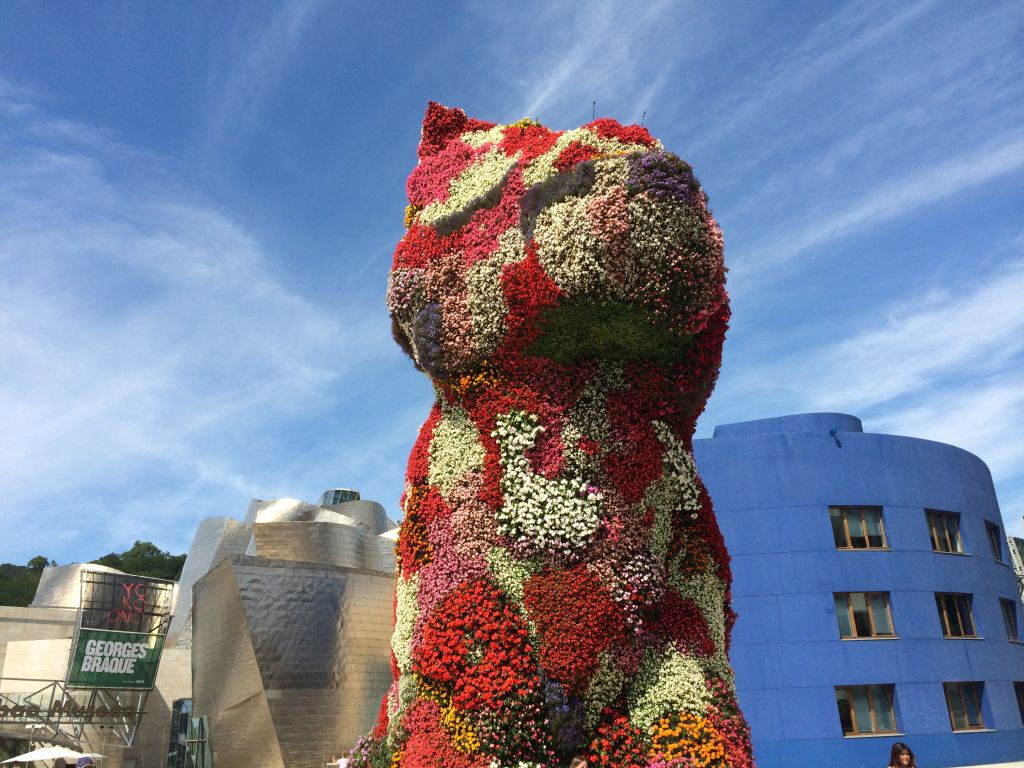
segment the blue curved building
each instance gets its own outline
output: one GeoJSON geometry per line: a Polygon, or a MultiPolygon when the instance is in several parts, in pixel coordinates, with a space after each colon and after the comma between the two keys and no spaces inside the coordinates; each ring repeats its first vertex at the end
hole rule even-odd
{"type": "Polygon", "coordinates": [[[717,426],[713,438],[694,441],[695,459],[712,499],[732,559],[734,608],[738,614],[731,649],[739,700],[751,726],[758,768],[829,766],[833,768],[881,768],[894,741],[909,742],[920,765],[941,768],[1024,760],[1024,655],[1019,597],[991,476],[982,460],[954,446],[907,437],[864,433],[859,419],[845,414],[815,413],[717,426]]]}

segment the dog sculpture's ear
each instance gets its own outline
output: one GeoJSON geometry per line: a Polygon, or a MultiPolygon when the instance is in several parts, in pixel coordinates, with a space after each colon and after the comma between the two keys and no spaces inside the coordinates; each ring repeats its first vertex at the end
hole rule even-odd
{"type": "Polygon", "coordinates": [[[467,131],[488,129],[494,127],[495,123],[468,118],[465,112],[458,108],[449,108],[436,102],[429,101],[422,126],[421,141],[419,145],[418,154],[420,159],[434,155],[441,151],[448,142],[467,131]]]}

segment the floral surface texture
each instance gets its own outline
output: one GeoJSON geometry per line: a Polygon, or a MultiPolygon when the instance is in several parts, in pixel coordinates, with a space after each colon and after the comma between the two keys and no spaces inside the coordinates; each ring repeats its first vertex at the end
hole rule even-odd
{"type": "Polygon", "coordinates": [[[622,768],[752,767],[748,729],[737,706],[727,653],[732,622],[729,561],[709,499],[692,461],[692,431],[716,379],[729,316],[722,236],[691,168],[641,127],[601,118],[575,130],[553,131],[529,119],[498,126],[431,102],[424,121],[418,164],[407,181],[406,233],[396,248],[387,294],[395,339],[433,383],[437,399],[411,451],[402,503],[392,656],[394,682],[382,703],[378,723],[349,755],[356,768],[556,768],[582,756],[589,764],[622,768]]]}

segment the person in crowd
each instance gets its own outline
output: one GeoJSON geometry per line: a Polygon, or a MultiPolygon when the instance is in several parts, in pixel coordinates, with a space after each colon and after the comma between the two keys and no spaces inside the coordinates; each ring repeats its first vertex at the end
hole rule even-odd
{"type": "Polygon", "coordinates": [[[75,765],[76,768],[94,768],[95,764],[91,756],[86,755],[77,759],[75,765]]]}
{"type": "Polygon", "coordinates": [[[888,768],[917,768],[915,756],[907,744],[903,742],[895,742],[892,747],[888,764],[888,768]]]}

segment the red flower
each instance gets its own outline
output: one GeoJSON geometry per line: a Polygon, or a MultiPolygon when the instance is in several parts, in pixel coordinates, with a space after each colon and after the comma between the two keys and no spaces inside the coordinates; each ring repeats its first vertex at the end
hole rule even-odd
{"type": "Polygon", "coordinates": [[[543,154],[552,148],[561,132],[553,132],[543,126],[534,124],[525,126],[511,125],[504,129],[501,146],[509,157],[521,150],[523,154],[520,161],[522,163],[529,162],[543,154]]]}
{"type": "Polygon", "coordinates": [[[545,674],[564,685],[570,693],[582,692],[597,666],[599,655],[609,646],[622,640],[625,628],[625,620],[621,610],[594,574],[585,565],[581,564],[567,570],[544,571],[531,577],[524,588],[524,603],[537,628],[541,642],[540,658],[545,674]]]}
{"type": "Polygon", "coordinates": [[[629,722],[629,718],[606,709],[603,715],[604,721],[598,726],[596,734],[589,747],[587,758],[588,762],[614,766],[614,768],[642,768],[648,763],[642,746],[643,734],[629,722]]]}
{"type": "Polygon", "coordinates": [[[591,159],[599,154],[598,150],[592,146],[573,141],[562,150],[555,162],[556,169],[561,173],[569,170],[578,163],[586,161],[591,159]]]}
{"type": "Polygon", "coordinates": [[[424,677],[443,684],[451,689],[453,703],[469,712],[482,709],[497,710],[503,699],[519,695],[532,695],[538,688],[539,682],[531,655],[527,628],[521,617],[506,601],[498,588],[486,580],[474,579],[463,583],[449,594],[432,612],[424,627],[422,640],[414,650],[413,669],[424,677]]]}
{"type": "MultiPolygon", "coordinates": [[[[442,415],[439,404],[435,403],[426,421],[421,427],[411,452],[407,468],[406,480],[407,486],[426,485],[429,470],[429,450],[430,444],[433,439],[434,431],[441,419],[442,415]]],[[[405,500],[403,499],[402,504],[404,509],[405,500]]]]}
{"type": "Polygon", "coordinates": [[[656,624],[679,649],[692,655],[708,657],[712,655],[715,649],[706,620],[698,607],[692,600],[681,597],[674,589],[667,589],[654,612],[656,624]]]}
{"type": "Polygon", "coordinates": [[[615,120],[610,118],[600,118],[584,126],[591,129],[600,137],[617,139],[625,143],[640,144],[647,146],[653,146],[655,141],[646,128],[636,125],[623,126],[615,120]]]}
{"type": "Polygon", "coordinates": [[[463,110],[455,108],[448,108],[436,102],[430,101],[423,121],[421,141],[418,150],[418,156],[422,159],[437,154],[451,140],[466,132],[494,127],[494,123],[468,118],[463,110]]]}

